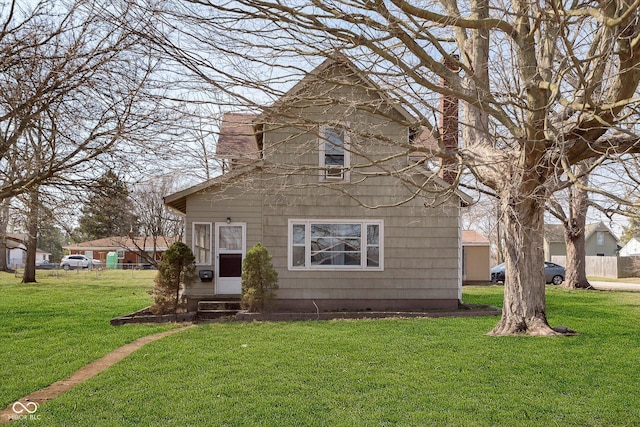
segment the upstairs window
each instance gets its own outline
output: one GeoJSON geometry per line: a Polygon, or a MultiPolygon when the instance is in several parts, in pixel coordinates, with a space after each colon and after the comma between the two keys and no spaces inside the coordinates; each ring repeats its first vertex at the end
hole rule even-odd
{"type": "Polygon", "coordinates": [[[597,234],[597,246],[604,246],[605,242],[605,233],[601,231],[598,231],[597,234]]]}
{"type": "Polygon", "coordinates": [[[344,125],[324,125],[320,127],[319,142],[319,149],[320,157],[319,162],[321,174],[320,177],[321,181],[348,181],[348,169],[350,165],[349,144],[349,135],[344,125]]]}

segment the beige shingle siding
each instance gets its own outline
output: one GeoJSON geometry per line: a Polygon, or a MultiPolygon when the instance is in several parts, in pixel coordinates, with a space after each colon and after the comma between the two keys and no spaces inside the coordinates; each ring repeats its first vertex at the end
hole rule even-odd
{"type": "MultiPolygon", "coordinates": [[[[260,241],[262,233],[262,222],[261,218],[262,204],[262,196],[259,189],[247,191],[243,186],[227,186],[224,190],[214,187],[187,197],[187,218],[185,232],[185,240],[190,247],[192,247],[193,222],[202,222],[211,223],[212,240],[215,238],[215,223],[226,223],[226,218],[230,217],[234,222],[246,222],[247,249],[256,242],[260,241]]],[[[214,296],[214,282],[197,282],[189,290],[190,295],[214,296]]],[[[215,247],[213,247],[212,260],[212,266],[199,265],[197,269],[215,269],[215,247]]]]}
{"type": "MultiPolygon", "coordinates": [[[[277,198],[282,202],[273,206],[264,206],[264,243],[273,254],[273,261],[280,274],[280,288],[277,298],[292,299],[458,299],[460,241],[458,217],[458,199],[447,200],[445,204],[432,208],[425,208],[422,196],[398,208],[363,209],[356,201],[329,188],[318,186],[318,140],[314,133],[304,133],[299,129],[279,129],[265,132],[265,163],[310,165],[311,169],[287,178],[286,193],[277,198]],[[347,270],[331,271],[288,270],[288,240],[288,222],[290,218],[299,219],[384,219],[384,271],[347,270]]],[[[327,109],[309,108],[304,115],[311,122],[323,123],[334,119],[349,123],[352,128],[382,133],[382,140],[364,139],[352,134],[352,165],[361,165],[368,161],[357,156],[360,149],[365,150],[371,158],[379,159],[402,151],[387,141],[407,142],[408,133],[407,128],[387,118],[360,111],[345,116],[344,111],[336,107],[327,109]]],[[[411,196],[411,190],[394,178],[374,177],[363,180],[358,170],[353,170],[350,183],[339,184],[362,202],[374,205],[392,204],[411,196]]],[[[390,171],[406,165],[406,157],[401,155],[383,165],[390,171]]],[[[379,171],[379,167],[373,166],[362,170],[368,172],[379,171]]]]}

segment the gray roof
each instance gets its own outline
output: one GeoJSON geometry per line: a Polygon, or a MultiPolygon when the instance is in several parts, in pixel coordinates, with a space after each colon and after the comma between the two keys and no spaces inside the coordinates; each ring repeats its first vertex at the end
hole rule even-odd
{"type": "Polygon", "coordinates": [[[216,147],[216,158],[221,159],[239,159],[256,160],[260,158],[260,152],[256,137],[253,121],[257,116],[254,114],[230,113],[225,113],[223,117],[216,147]]]}

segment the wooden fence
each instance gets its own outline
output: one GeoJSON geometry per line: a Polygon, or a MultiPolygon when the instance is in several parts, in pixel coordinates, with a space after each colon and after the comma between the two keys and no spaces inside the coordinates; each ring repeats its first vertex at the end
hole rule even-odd
{"type": "MultiPolygon", "coordinates": [[[[640,257],[627,257],[605,256],[585,256],[585,267],[587,276],[614,278],[636,277],[640,276],[640,257]]],[[[566,256],[552,256],[552,262],[566,266],[566,256]]]]}

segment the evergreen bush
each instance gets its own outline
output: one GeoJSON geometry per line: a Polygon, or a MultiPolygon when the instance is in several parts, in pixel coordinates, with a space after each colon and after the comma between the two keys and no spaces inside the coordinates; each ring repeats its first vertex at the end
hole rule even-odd
{"type": "Polygon", "coordinates": [[[247,253],[242,266],[242,308],[251,312],[261,312],[265,309],[265,304],[272,300],[278,287],[278,274],[273,266],[268,250],[260,243],[256,243],[247,253]]]}
{"type": "Polygon", "coordinates": [[[181,242],[176,242],[170,246],[164,254],[155,279],[155,284],[152,294],[155,303],[151,306],[151,311],[155,314],[177,313],[184,305],[180,297],[180,291],[185,287],[195,282],[197,278],[196,268],[194,263],[195,258],[190,248],[185,244],[181,242]]]}

